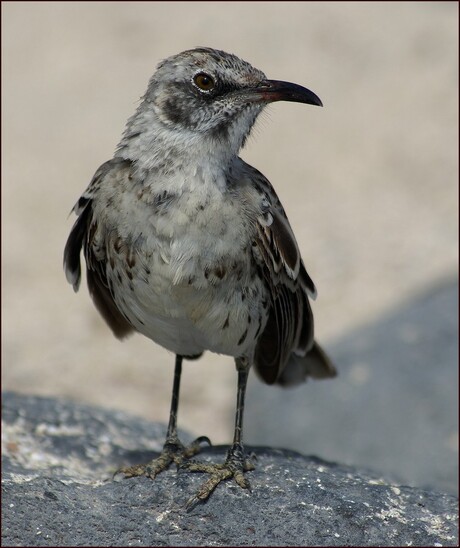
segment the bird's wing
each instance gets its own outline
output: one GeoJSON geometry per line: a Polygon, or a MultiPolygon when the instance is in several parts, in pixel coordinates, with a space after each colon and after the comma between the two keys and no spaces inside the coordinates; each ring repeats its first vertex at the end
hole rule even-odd
{"type": "Polygon", "coordinates": [[[64,249],[64,269],[67,280],[73,287],[74,291],[78,291],[81,279],[81,272],[80,251],[84,249],[86,261],[88,289],[97,308],[117,338],[122,338],[128,335],[133,329],[132,327],[118,309],[113,299],[105,271],[105,261],[101,259],[100,252],[95,254],[94,238],[97,228],[97,222],[93,216],[93,201],[99,189],[102,184],[110,184],[110,179],[116,177],[122,167],[129,168],[130,162],[119,158],[115,158],[100,166],[86,190],[75,205],[72,211],[76,213],[78,217],[72,228],[64,249]]]}
{"type": "Polygon", "coordinates": [[[323,356],[315,350],[319,348],[314,339],[314,323],[308,295],[315,299],[316,289],[304,266],[296,240],[284,210],[270,182],[252,167],[253,171],[252,176],[266,196],[268,204],[266,213],[257,219],[255,245],[253,249],[254,257],[261,267],[271,296],[271,303],[267,323],[256,345],[254,363],[256,371],[268,385],[276,382],[287,385],[305,380],[308,375],[318,378],[335,375],[335,370],[327,358],[323,362],[318,358],[314,364],[307,356],[323,356]],[[295,369],[299,369],[297,374],[287,375],[295,369]],[[300,359],[301,365],[297,367],[300,359]]]}

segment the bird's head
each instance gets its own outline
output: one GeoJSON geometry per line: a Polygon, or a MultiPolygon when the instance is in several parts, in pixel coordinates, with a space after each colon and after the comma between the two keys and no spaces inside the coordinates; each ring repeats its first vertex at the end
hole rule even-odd
{"type": "MultiPolygon", "coordinates": [[[[258,115],[266,105],[275,101],[290,101],[322,106],[321,100],[311,91],[299,85],[287,82],[267,79],[264,73],[238,57],[215,49],[200,47],[170,57],[160,63],[151,79],[143,101],[138,111],[142,116],[144,130],[150,120],[160,125],[160,129],[177,137],[176,142],[182,137],[193,142],[203,139],[225,146],[235,154],[244,143],[258,115]]],[[[132,134],[138,134],[137,124],[131,124],[132,134]]],[[[129,128],[124,136],[129,136],[129,128]]],[[[131,121],[136,121],[135,115],[131,121]]]]}

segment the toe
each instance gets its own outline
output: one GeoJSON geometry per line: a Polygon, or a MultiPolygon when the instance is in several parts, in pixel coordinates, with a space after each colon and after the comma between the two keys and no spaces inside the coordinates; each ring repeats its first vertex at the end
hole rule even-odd
{"type": "Polygon", "coordinates": [[[242,488],[251,491],[250,481],[246,479],[242,471],[238,471],[234,473],[234,478],[237,484],[242,488]]]}
{"type": "Polygon", "coordinates": [[[187,459],[195,455],[201,451],[201,444],[207,444],[208,446],[212,446],[211,442],[207,436],[200,436],[189,445],[183,449],[183,456],[187,459]]]}

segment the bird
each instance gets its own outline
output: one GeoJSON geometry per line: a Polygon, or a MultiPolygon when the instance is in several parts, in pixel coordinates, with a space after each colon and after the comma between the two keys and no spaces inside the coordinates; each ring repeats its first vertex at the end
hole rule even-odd
{"type": "Polygon", "coordinates": [[[268,79],[263,72],[235,55],[208,47],[195,47],[160,61],[134,114],[129,119],[113,157],[101,165],[72,210],[77,216],[64,249],[64,268],[67,280],[77,292],[81,281],[81,250],[85,256],[87,287],[96,307],[118,340],[137,331],[176,355],[169,424],[161,455],[148,463],[120,468],[125,477],[147,476],[153,479],[172,464],[183,470],[209,474],[207,478],[187,503],[187,509],[207,500],[221,482],[232,479],[243,489],[252,489],[247,474],[255,468],[253,457],[247,455],[243,442],[243,420],[246,385],[251,366],[263,383],[292,386],[311,378],[321,379],[336,376],[336,368],[315,339],[313,316],[309,299],[316,299],[317,290],[305,267],[295,237],[282,204],[267,177],[238,157],[259,115],[271,102],[286,101],[322,106],[320,98],[309,89],[294,83],[268,79]],[[197,359],[206,351],[233,357],[237,372],[237,395],[234,437],[223,463],[205,463],[193,458],[210,439],[203,435],[186,447],[178,437],[177,422],[182,361],[197,359]]]}

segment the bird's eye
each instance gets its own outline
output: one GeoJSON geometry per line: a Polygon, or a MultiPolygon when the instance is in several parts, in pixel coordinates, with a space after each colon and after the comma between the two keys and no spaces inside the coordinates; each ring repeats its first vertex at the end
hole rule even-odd
{"type": "Polygon", "coordinates": [[[200,90],[209,92],[210,91],[214,89],[215,85],[214,79],[209,75],[205,73],[201,72],[201,73],[196,74],[193,79],[194,84],[200,89],[200,90]]]}

